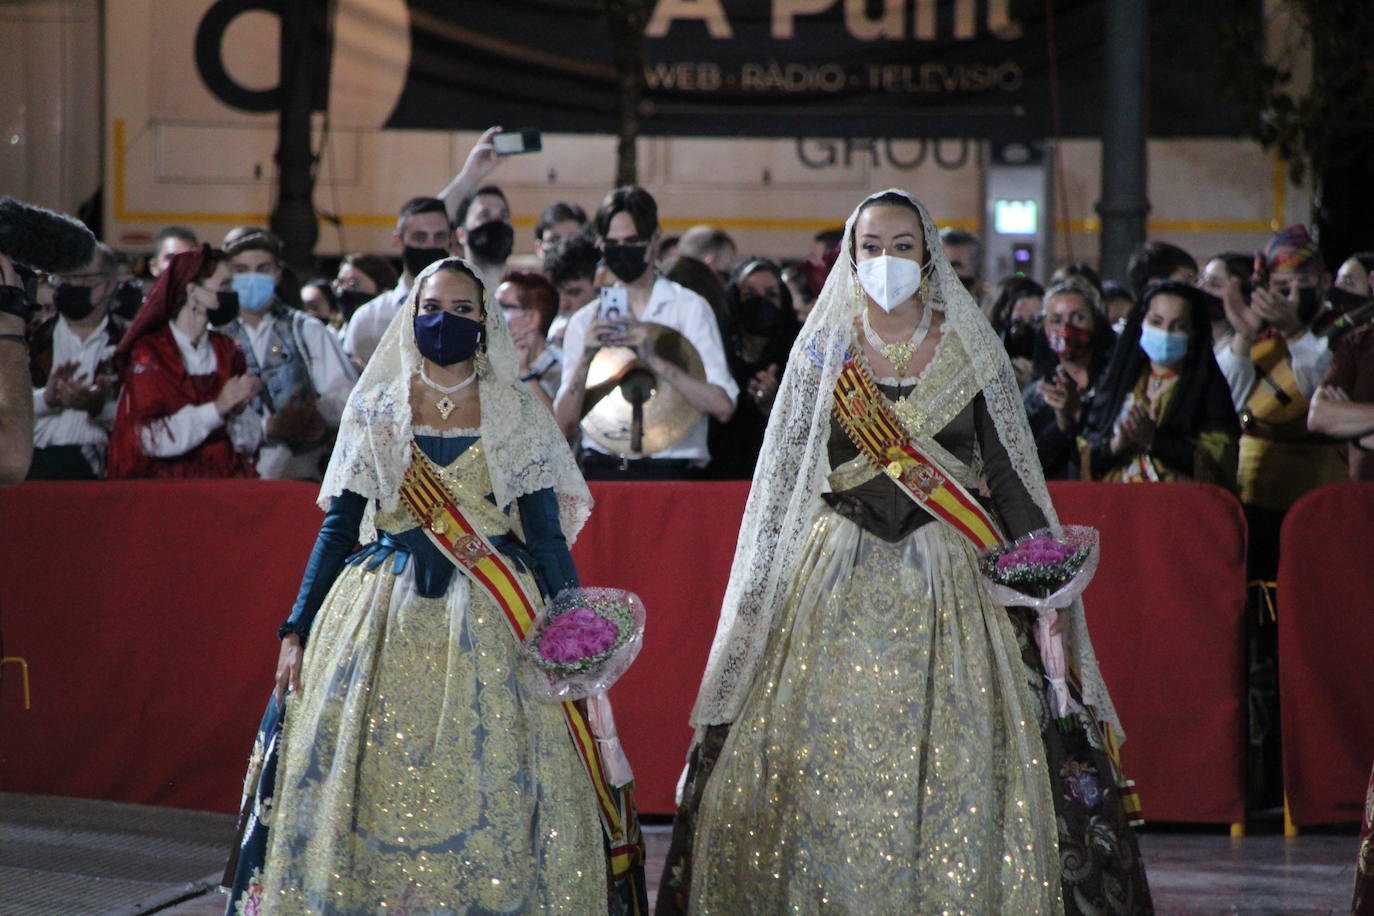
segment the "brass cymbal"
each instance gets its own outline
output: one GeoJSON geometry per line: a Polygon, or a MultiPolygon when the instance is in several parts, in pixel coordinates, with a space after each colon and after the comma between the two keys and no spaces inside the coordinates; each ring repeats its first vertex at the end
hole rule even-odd
{"type": "MultiPolygon", "coordinates": [[[[604,347],[597,352],[589,366],[581,425],[584,434],[603,450],[626,457],[639,458],[666,450],[684,438],[699,423],[702,413],[686,401],[676,388],[660,379],[631,349],[623,347],[604,347]],[[634,408],[630,399],[637,393],[648,394],[642,409],[642,449],[636,452],[632,446],[634,408]]],[[[653,353],[699,381],[705,381],[704,365],[694,346],[675,329],[645,321],[649,347],[653,353]]]]}

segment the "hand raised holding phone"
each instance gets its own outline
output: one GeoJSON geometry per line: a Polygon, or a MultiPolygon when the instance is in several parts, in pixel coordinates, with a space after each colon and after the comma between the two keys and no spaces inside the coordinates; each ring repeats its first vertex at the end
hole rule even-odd
{"type": "Polygon", "coordinates": [[[537,152],[542,151],[542,138],[541,131],[537,128],[522,128],[524,129],[505,130],[492,136],[491,141],[495,156],[506,156],[537,152]]]}

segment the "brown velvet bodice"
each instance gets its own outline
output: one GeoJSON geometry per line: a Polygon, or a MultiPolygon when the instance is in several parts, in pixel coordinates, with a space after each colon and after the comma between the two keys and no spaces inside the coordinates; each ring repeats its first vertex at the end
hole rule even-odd
{"type": "MultiPolygon", "coordinates": [[[[1046,520],[1017,475],[999,438],[983,397],[980,392],[934,437],[937,443],[967,465],[974,465],[975,455],[982,455],[983,477],[990,495],[982,488],[969,488],[1000,525],[1004,534],[1013,539],[1046,525],[1046,520]]],[[[935,522],[935,517],[908,496],[886,475],[875,468],[873,477],[856,486],[822,495],[823,499],[838,513],[872,534],[889,542],[900,541],[924,524],[935,522]]],[[[859,452],[837,420],[832,419],[828,450],[831,469],[836,469],[858,456],[859,452]]],[[[909,389],[881,383],[877,386],[886,398],[893,400],[909,389]]]]}

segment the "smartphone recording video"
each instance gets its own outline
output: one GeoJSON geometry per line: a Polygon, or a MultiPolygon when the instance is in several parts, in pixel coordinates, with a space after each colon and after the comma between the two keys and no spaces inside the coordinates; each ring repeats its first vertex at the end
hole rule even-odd
{"type": "Polygon", "coordinates": [[[600,291],[598,310],[598,316],[602,321],[615,322],[627,322],[629,318],[628,296],[625,287],[602,287],[600,291]]]}
{"type": "Polygon", "coordinates": [[[517,130],[503,131],[494,135],[492,139],[493,148],[496,155],[505,156],[536,152],[542,150],[542,140],[541,131],[536,128],[526,128],[517,130]]]}

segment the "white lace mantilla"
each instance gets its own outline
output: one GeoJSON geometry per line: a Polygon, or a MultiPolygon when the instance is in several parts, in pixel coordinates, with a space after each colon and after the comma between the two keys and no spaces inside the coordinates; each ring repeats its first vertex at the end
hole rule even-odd
{"type": "MultiPolygon", "coordinates": [[[[413,321],[415,303],[430,276],[454,262],[463,263],[479,278],[482,273],[462,259],[450,258],[431,265],[417,279],[405,301],[392,320],[349,397],[334,451],[319,494],[319,506],[327,508],[330,500],[348,489],[370,499],[360,533],[365,543],[376,537],[374,519],[377,507],[389,512],[397,506],[401,481],[410,460],[410,444],[415,433],[410,402],[411,381],[418,373],[421,359],[415,340],[413,321]]],[[[549,411],[516,377],[517,356],[507,325],[489,290],[485,292],[487,354],[478,376],[481,428],[469,432],[482,437],[494,494],[502,508],[521,496],[547,488],[556,491],[563,532],[571,545],[591,512],[592,498],[569,447],[549,411]]]]}

